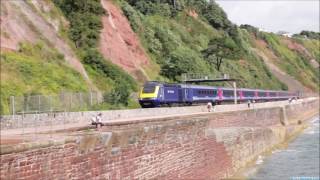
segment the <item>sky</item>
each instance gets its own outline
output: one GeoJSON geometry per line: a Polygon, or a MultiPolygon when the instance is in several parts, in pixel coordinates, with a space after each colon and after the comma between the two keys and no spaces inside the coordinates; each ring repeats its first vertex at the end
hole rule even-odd
{"type": "Polygon", "coordinates": [[[245,24],[249,24],[259,28],[274,32],[283,31],[294,33],[298,33],[302,30],[309,30],[319,32],[319,0],[215,0],[224,10],[227,14],[229,19],[234,23],[238,25],[245,24]]]}

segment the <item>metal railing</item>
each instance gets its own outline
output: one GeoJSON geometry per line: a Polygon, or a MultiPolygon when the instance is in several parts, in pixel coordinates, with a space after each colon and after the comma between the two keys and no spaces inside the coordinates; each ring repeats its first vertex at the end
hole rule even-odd
{"type": "Polygon", "coordinates": [[[181,75],[181,79],[183,82],[193,80],[202,80],[219,79],[228,79],[230,78],[229,74],[222,74],[218,75],[208,74],[200,74],[190,73],[186,73],[181,75]]]}
{"type": "Polygon", "coordinates": [[[33,114],[51,112],[55,112],[68,111],[66,112],[85,110],[90,110],[94,106],[102,102],[103,102],[103,98],[100,93],[91,91],[92,92],[79,92],[75,93],[67,92],[63,92],[59,94],[53,95],[41,95],[19,96],[11,96],[9,104],[10,108],[10,114],[14,115],[17,114],[33,114]]]}

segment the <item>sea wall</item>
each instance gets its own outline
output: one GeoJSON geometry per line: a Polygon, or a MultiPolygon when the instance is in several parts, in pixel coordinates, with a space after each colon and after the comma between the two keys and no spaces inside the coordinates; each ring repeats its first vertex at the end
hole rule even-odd
{"type": "MultiPolygon", "coordinates": [[[[70,112],[54,112],[35,114],[28,114],[8,115],[0,116],[0,128],[3,130],[10,129],[25,128],[29,128],[45,126],[68,124],[79,123],[83,122],[89,124],[91,118],[99,113],[101,113],[104,121],[114,120],[129,119],[136,119],[149,117],[166,116],[173,116],[177,114],[185,114],[200,113],[207,112],[206,106],[204,105],[202,106],[180,107],[152,108],[146,109],[115,110],[101,111],[70,112]]],[[[232,105],[220,105],[215,107],[215,111],[218,112],[231,111],[244,110],[248,109],[246,104],[242,104],[232,105]]],[[[286,101],[279,101],[275,102],[258,103],[252,106],[255,108],[278,107],[282,107],[287,105],[289,103],[286,101]]],[[[297,105],[302,103],[306,103],[315,99],[316,98],[307,98],[296,101],[295,100],[290,107],[299,107],[297,106],[291,106],[293,105],[297,105]]]]}
{"type": "Polygon", "coordinates": [[[216,113],[212,113],[138,121],[115,122],[102,127],[99,132],[97,130],[56,134],[61,138],[54,140],[45,137],[42,141],[10,145],[1,145],[1,179],[150,179],[154,178],[163,179],[219,179],[231,176],[259,155],[285,140],[303,127],[304,121],[317,114],[319,105],[317,100],[280,107],[255,109],[216,113]]]}

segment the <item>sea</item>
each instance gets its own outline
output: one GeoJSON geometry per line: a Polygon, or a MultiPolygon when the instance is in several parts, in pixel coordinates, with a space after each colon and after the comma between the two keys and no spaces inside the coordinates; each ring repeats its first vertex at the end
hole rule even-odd
{"type": "Polygon", "coordinates": [[[320,180],[320,166],[319,168],[320,155],[319,148],[320,140],[319,133],[320,135],[319,126],[319,115],[310,121],[311,125],[300,135],[293,141],[289,144],[287,148],[280,150],[276,150],[272,152],[272,155],[266,157],[262,156],[259,156],[254,167],[248,170],[245,175],[246,179],[259,180],[320,180]]]}

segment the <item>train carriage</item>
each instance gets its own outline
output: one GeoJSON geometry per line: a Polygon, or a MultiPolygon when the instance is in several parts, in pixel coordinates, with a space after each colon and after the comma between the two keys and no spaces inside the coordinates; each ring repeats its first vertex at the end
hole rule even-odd
{"type": "MultiPolygon", "coordinates": [[[[217,104],[234,101],[234,89],[230,88],[210,86],[205,86],[185,84],[172,84],[152,81],[145,84],[140,92],[139,97],[139,103],[143,108],[164,106],[165,105],[170,106],[174,104],[183,105],[189,105],[199,103],[205,103],[209,102],[217,104]]],[[[282,100],[292,98],[298,98],[298,93],[294,93],[285,91],[277,91],[267,90],[249,89],[240,88],[236,90],[237,102],[245,102],[249,100],[261,101],[282,100]]]]}

